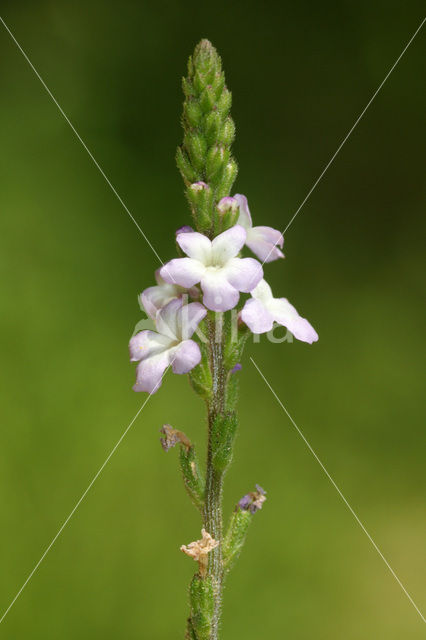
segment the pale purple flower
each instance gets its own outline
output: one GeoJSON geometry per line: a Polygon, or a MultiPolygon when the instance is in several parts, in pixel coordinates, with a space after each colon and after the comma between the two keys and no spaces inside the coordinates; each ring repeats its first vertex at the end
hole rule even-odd
{"type": "Polygon", "coordinates": [[[252,219],[248,205],[247,198],[241,194],[235,194],[234,198],[237,202],[239,207],[240,213],[237,223],[245,228],[247,234],[245,243],[258,258],[263,262],[270,262],[280,258],[284,258],[284,255],[278,247],[283,247],[284,240],[281,232],[268,226],[261,226],[253,227],[252,219]]]}
{"type": "Polygon", "coordinates": [[[161,384],[163,373],[170,364],[175,374],[185,374],[198,365],[201,359],[200,349],[197,343],[190,339],[201,320],[205,317],[207,310],[197,301],[184,306],[182,299],[174,299],[156,313],[155,323],[157,331],[145,330],[140,332],[131,338],[129,346],[131,361],[138,361],[136,383],[133,387],[133,391],[145,391],[151,394],[155,392],[161,384]]]}
{"type": "Polygon", "coordinates": [[[176,236],[180,234],[180,233],[184,233],[193,232],[194,230],[191,226],[187,225],[185,225],[176,230],[175,235],[176,233],[176,236]]]}
{"type": "Polygon", "coordinates": [[[225,196],[219,202],[217,206],[218,211],[223,214],[230,210],[236,213],[239,207],[239,204],[235,197],[225,196]]]}
{"type": "Polygon", "coordinates": [[[160,269],[161,276],[166,282],[174,283],[187,288],[199,283],[204,294],[203,303],[208,309],[215,311],[226,311],[235,307],[239,299],[239,292],[249,293],[263,277],[262,267],[258,261],[252,258],[240,258],[236,257],[245,243],[246,237],[246,231],[241,225],[235,225],[212,240],[197,232],[179,234],[176,239],[179,245],[188,257],[173,259],[160,269]]]}
{"type": "Polygon", "coordinates": [[[248,511],[253,514],[257,511],[262,508],[263,504],[266,500],[266,492],[260,485],[256,484],[256,490],[247,494],[239,501],[238,506],[241,510],[248,511]]]}
{"type": "Polygon", "coordinates": [[[199,298],[199,291],[195,286],[189,290],[176,284],[177,283],[170,284],[163,279],[160,274],[160,269],[156,269],[155,277],[158,286],[149,287],[140,294],[139,299],[139,303],[150,317],[155,320],[157,312],[173,299],[180,298],[185,294],[187,294],[193,298],[199,298]]]}
{"type": "Polygon", "coordinates": [[[272,329],[274,321],[281,325],[286,327],[297,339],[305,342],[312,343],[318,340],[318,335],[308,321],[300,316],[294,307],[290,304],[286,298],[274,298],[272,294],[271,288],[265,280],[261,280],[254,290],[251,293],[252,298],[247,301],[241,312],[241,318],[251,331],[256,334],[265,333],[272,329]]]}
{"type": "Polygon", "coordinates": [[[242,369],[242,365],[241,363],[237,363],[231,370],[230,373],[232,374],[237,372],[241,370],[242,369]]]}

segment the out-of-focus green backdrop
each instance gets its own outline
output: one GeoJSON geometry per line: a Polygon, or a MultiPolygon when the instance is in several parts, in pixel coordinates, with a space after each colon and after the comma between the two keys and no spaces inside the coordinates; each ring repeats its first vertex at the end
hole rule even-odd
{"type": "MultiPolygon", "coordinates": [[[[317,345],[262,343],[248,347],[241,374],[241,422],[234,464],[226,480],[226,510],[257,482],[268,490],[268,502],[256,518],[243,554],[227,585],[222,640],[273,638],[336,640],[424,638],[425,625],[248,359],[251,354],[420,608],[426,608],[424,467],[425,451],[422,374],[424,359],[421,259],[424,214],[422,210],[422,142],[424,110],[424,35],[419,34],[286,234],[286,261],[269,265],[266,273],[277,295],[287,296],[320,332],[317,345]]],[[[175,146],[180,142],[181,78],[193,47],[201,37],[209,37],[222,53],[238,131],[234,150],[241,169],[235,190],[247,194],[255,223],[284,228],[422,19],[422,3],[170,2],[3,1],[1,14],[164,261],[174,255],[174,229],[190,221],[180,178],[174,166],[175,146]]],[[[132,392],[135,368],[128,363],[127,341],[140,315],[136,295],[151,283],[158,262],[4,28],[0,28],[1,215],[0,240],[1,289],[0,608],[4,611],[146,397],[132,392]]],[[[165,421],[183,429],[202,447],[205,429],[203,407],[183,377],[168,375],[161,390],[151,399],[1,625],[1,639],[182,639],[187,606],[186,588],[195,566],[178,548],[197,537],[201,525],[180,484],[175,450],[165,456],[158,443],[158,430],[165,421]]]]}

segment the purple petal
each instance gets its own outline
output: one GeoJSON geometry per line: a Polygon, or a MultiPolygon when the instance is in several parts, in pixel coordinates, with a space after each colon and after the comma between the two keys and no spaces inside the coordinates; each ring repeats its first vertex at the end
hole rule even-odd
{"type": "Polygon", "coordinates": [[[300,316],[294,306],[289,303],[287,299],[283,298],[279,298],[274,300],[269,306],[269,310],[273,316],[275,321],[284,326],[299,340],[306,342],[310,344],[318,340],[318,334],[306,319],[300,316]]]}
{"type": "Polygon", "coordinates": [[[258,334],[266,333],[272,329],[274,320],[273,317],[260,301],[253,298],[247,300],[241,312],[241,318],[253,333],[258,334]]]}
{"type": "Polygon", "coordinates": [[[191,337],[201,321],[203,320],[207,313],[206,308],[200,303],[195,302],[182,306],[178,313],[177,321],[179,329],[179,337],[183,340],[187,340],[191,337]]]}
{"type": "Polygon", "coordinates": [[[176,236],[180,234],[181,233],[189,233],[194,232],[194,229],[188,225],[185,225],[176,230],[176,236]]]}
{"type": "Polygon", "coordinates": [[[188,256],[205,264],[209,261],[211,255],[212,245],[211,241],[207,237],[200,233],[196,232],[185,232],[177,235],[176,240],[181,248],[188,256]]]}
{"type": "MultiPolygon", "coordinates": [[[[160,270],[161,277],[167,282],[173,284],[178,284],[186,288],[192,287],[200,281],[205,271],[205,266],[197,260],[189,258],[178,258],[172,260],[163,266],[160,270]]],[[[190,234],[181,234],[182,237],[190,234]]]]}
{"type": "Polygon", "coordinates": [[[187,373],[200,363],[201,359],[201,354],[199,346],[194,340],[185,340],[177,347],[173,354],[171,359],[173,372],[177,374],[183,374],[187,373]]]}
{"type": "Polygon", "coordinates": [[[244,245],[246,238],[246,231],[241,225],[236,225],[217,236],[212,242],[212,258],[215,265],[224,265],[238,254],[244,245]]]}
{"type": "Polygon", "coordinates": [[[241,363],[237,363],[231,370],[230,373],[232,374],[237,372],[241,370],[242,368],[242,367],[241,363]]]}
{"type": "Polygon", "coordinates": [[[242,510],[248,510],[250,506],[252,503],[252,498],[251,494],[245,494],[247,495],[243,496],[238,503],[239,508],[242,510]]]}
{"type": "Polygon", "coordinates": [[[130,358],[132,362],[143,360],[164,351],[170,347],[170,339],[151,330],[143,330],[132,337],[129,344],[130,358]]]}
{"type": "Polygon", "coordinates": [[[136,383],[133,387],[133,390],[137,392],[144,391],[152,394],[156,392],[161,385],[163,374],[169,363],[169,352],[167,351],[163,353],[155,355],[139,363],[137,367],[137,378],[136,383]]]}
{"type": "Polygon", "coordinates": [[[247,230],[252,227],[252,220],[248,205],[247,199],[244,195],[240,194],[235,194],[234,197],[237,201],[239,206],[240,214],[238,221],[238,224],[242,226],[247,230]]]}
{"type": "Polygon", "coordinates": [[[270,262],[279,258],[283,258],[284,254],[275,245],[283,246],[283,236],[279,231],[270,227],[262,226],[255,227],[247,231],[247,237],[246,244],[262,262],[270,262]]]}
{"type": "Polygon", "coordinates": [[[203,304],[209,309],[215,311],[226,311],[235,307],[239,299],[239,292],[228,281],[222,270],[215,272],[206,272],[206,273],[201,281],[201,287],[203,291],[203,304]]]}
{"type": "Polygon", "coordinates": [[[179,297],[181,294],[181,289],[173,285],[166,283],[160,284],[162,285],[150,287],[143,291],[140,297],[140,301],[147,314],[153,319],[155,319],[157,311],[160,309],[173,299],[179,297]]]}
{"type": "Polygon", "coordinates": [[[263,269],[261,264],[256,260],[252,258],[234,258],[228,262],[224,270],[226,273],[226,277],[230,284],[240,291],[246,293],[252,291],[258,284],[263,277],[263,269]]]}
{"type": "Polygon", "coordinates": [[[236,212],[238,208],[238,202],[235,198],[228,196],[226,196],[221,199],[217,205],[217,208],[220,213],[225,213],[230,210],[234,211],[236,212]]]}
{"type": "Polygon", "coordinates": [[[182,299],[178,298],[171,301],[158,311],[155,319],[156,327],[160,333],[175,341],[179,339],[180,335],[180,328],[178,319],[183,303],[182,299]]]}

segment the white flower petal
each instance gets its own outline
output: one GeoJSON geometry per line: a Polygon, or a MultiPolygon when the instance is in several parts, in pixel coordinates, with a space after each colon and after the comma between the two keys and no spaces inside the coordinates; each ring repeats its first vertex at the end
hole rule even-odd
{"type": "Polygon", "coordinates": [[[150,330],[143,330],[132,337],[129,344],[130,358],[132,362],[143,360],[154,355],[165,351],[171,346],[171,342],[170,338],[150,330]]]}
{"type": "Polygon", "coordinates": [[[211,256],[212,244],[208,238],[202,234],[197,232],[184,232],[179,234],[175,237],[177,242],[181,248],[188,256],[205,264],[209,262],[211,256]]]}
{"type": "Polygon", "coordinates": [[[206,272],[206,273],[201,281],[201,287],[204,295],[203,298],[203,304],[209,309],[215,311],[226,311],[232,309],[238,303],[239,297],[239,292],[228,282],[223,270],[219,270],[216,272],[206,272]]]}
{"type": "MultiPolygon", "coordinates": [[[[161,277],[167,282],[173,284],[177,284],[185,288],[189,288],[200,282],[205,270],[204,264],[197,260],[190,258],[178,258],[172,260],[164,265],[160,270],[161,277]]],[[[186,236],[190,234],[182,234],[186,236]]]]}
{"type": "Polygon", "coordinates": [[[201,354],[199,346],[194,340],[184,340],[173,352],[171,359],[173,372],[177,374],[183,374],[187,373],[200,363],[201,359],[201,354]]]}
{"type": "Polygon", "coordinates": [[[317,333],[306,319],[300,316],[294,306],[290,304],[288,300],[284,298],[278,298],[268,304],[268,309],[273,316],[275,321],[284,326],[299,340],[306,342],[310,344],[318,340],[318,335],[317,333]]]}
{"type": "Polygon", "coordinates": [[[260,300],[256,300],[252,298],[247,300],[241,312],[241,317],[243,321],[253,333],[258,334],[265,333],[271,330],[273,326],[273,318],[269,311],[265,307],[260,300]]]}
{"type": "Polygon", "coordinates": [[[270,227],[262,226],[258,226],[248,230],[247,235],[246,244],[261,261],[267,263],[280,258],[284,258],[284,254],[282,252],[276,245],[283,246],[283,236],[279,231],[270,227]]]}
{"type": "Polygon", "coordinates": [[[243,226],[247,230],[252,227],[252,220],[246,196],[240,194],[236,194],[233,196],[237,201],[239,206],[239,210],[240,214],[237,224],[243,226]]]}
{"type": "Polygon", "coordinates": [[[163,283],[157,286],[149,287],[140,294],[140,302],[148,315],[153,319],[155,319],[157,311],[160,309],[173,299],[182,295],[183,288],[181,286],[169,284],[163,281],[163,283]]]}
{"type": "Polygon", "coordinates": [[[187,340],[191,337],[201,321],[203,320],[207,313],[206,308],[200,303],[194,302],[183,306],[182,306],[177,315],[178,337],[182,340],[187,340]]]}
{"type": "Polygon", "coordinates": [[[178,341],[180,332],[179,321],[179,313],[183,304],[182,300],[178,298],[171,301],[160,310],[157,313],[155,321],[156,327],[159,332],[165,336],[168,336],[171,340],[178,341]]]}
{"type": "Polygon", "coordinates": [[[227,262],[238,254],[244,245],[246,238],[246,231],[241,225],[236,225],[217,236],[212,242],[212,264],[216,266],[224,266],[227,262]]]}
{"type": "Polygon", "coordinates": [[[241,292],[247,293],[253,290],[258,284],[263,277],[263,269],[260,263],[256,260],[252,258],[234,258],[227,263],[223,270],[229,283],[241,292]]]}
{"type": "Polygon", "coordinates": [[[270,285],[269,285],[263,278],[251,292],[252,297],[261,301],[266,305],[270,301],[274,299],[270,285]]]}
{"type": "Polygon", "coordinates": [[[141,361],[137,367],[137,378],[136,383],[133,387],[133,390],[138,392],[143,391],[147,392],[151,394],[155,393],[161,385],[163,373],[169,364],[170,351],[165,351],[165,352],[158,354],[141,361]]]}

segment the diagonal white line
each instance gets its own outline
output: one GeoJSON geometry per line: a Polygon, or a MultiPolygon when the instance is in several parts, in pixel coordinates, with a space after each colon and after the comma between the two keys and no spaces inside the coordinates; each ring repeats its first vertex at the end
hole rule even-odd
{"type": "Polygon", "coordinates": [[[316,187],[319,183],[354,130],[380,91],[391,74],[394,70],[409,47],[421,29],[426,19],[425,17],[407,43],[401,53],[393,64],[384,78],[354,123],[323,170],[294,214],[282,233],[284,234],[288,229],[316,187]]]}
{"type": "Polygon", "coordinates": [[[105,173],[68,117],[29,58],[28,56],[9,28],[2,17],[0,15],[0,20],[21,53],[41,83],[44,88],[79,141],[100,173],[128,215],[161,264],[164,264],[162,260],[150,241],[126,205],[105,173]]]}
{"type": "Polygon", "coordinates": [[[322,462],[282,402],[252,357],[249,358],[281,407],[301,437],[311,453],[314,457],[337,492],[379,555],[417,612],[420,616],[422,620],[426,623],[426,619],[391,566],[373,539],[360,519],[351,506],[334,480],[331,476],[322,462]]]}
{"type": "MultiPolygon", "coordinates": [[[[282,233],[283,236],[291,225],[329,168],[351,135],[382,88],[387,80],[398,64],[421,29],[426,20],[426,17],[425,17],[407,43],[398,57],[393,64],[384,78],[348,132],[339,145],[337,149],[328,162],[299,206],[282,233]]],[[[265,263],[272,252],[272,248],[262,263],[262,268],[265,263]]]]}
{"type": "MultiPolygon", "coordinates": [[[[0,624],[1,624],[37,570],[51,549],[90,490],[117,449],[140,414],[150,399],[152,395],[158,388],[161,382],[161,379],[154,388],[152,392],[145,400],[105,460],[90,482],[86,489],[81,496],[67,517],[54,537],[51,541],[21,587],[3,614],[0,619],[0,624]]],[[[172,363],[167,368],[163,375],[166,374],[172,363]]]]}

